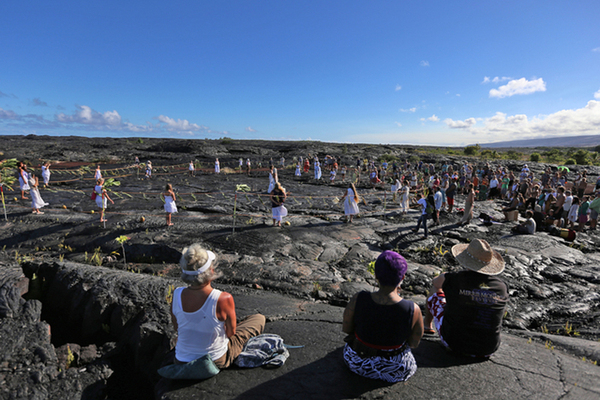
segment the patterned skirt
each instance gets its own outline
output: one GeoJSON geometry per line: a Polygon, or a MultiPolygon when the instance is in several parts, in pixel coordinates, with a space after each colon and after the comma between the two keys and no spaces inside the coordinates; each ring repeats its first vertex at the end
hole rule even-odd
{"type": "Polygon", "coordinates": [[[389,382],[399,382],[408,380],[417,371],[417,364],[411,351],[408,345],[404,352],[388,358],[378,356],[363,358],[358,355],[347,343],[344,348],[344,360],[351,371],[361,376],[372,379],[377,379],[389,382]]]}

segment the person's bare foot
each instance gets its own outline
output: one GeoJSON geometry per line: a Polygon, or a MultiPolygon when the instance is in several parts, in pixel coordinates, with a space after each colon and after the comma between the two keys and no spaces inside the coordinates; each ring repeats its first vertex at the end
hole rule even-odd
{"type": "Polygon", "coordinates": [[[168,226],[173,226],[174,224],[173,223],[169,223],[169,224],[166,225],[168,226]]]}
{"type": "Polygon", "coordinates": [[[107,219],[101,219],[100,222],[107,222],[107,219]]]}
{"type": "Polygon", "coordinates": [[[20,199],[30,199],[27,197],[23,197],[20,199]]]}

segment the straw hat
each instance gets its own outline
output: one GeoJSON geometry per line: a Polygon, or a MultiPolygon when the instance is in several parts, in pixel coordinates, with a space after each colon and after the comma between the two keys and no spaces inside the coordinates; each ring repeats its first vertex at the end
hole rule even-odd
{"type": "Polygon", "coordinates": [[[499,275],[504,269],[505,264],[501,255],[497,252],[493,250],[487,241],[479,239],[474,239],[468,244],[458,244],[452,247],[452,253],[456,259],[463,267],[476,272],[487,275],[499,275]]]}

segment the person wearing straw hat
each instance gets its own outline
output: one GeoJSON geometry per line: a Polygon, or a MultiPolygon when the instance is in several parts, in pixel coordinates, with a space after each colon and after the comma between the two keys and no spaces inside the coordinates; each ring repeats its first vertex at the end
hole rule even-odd
{"type": "Polygon", "coordinates": [[[208,354],[216,366],[221,369],[229,367],[242,350],[244,345],[249,339],[262,333],[265,325],[265,317],[260,314],[251,315],[238,324],[236,318],[235,304],[231,294],[212,288],[211,282],[222,275],[215,267],[216,255],[196,243],[183,250],[180,264],[182,272],[181,279],[190,286],[176,288],[173,293],[171,307],[171,319],[178,337],[175,349],[175,358],[177,363],[187,363],[198,359],[208,354]]]}
{"type": "Polygon", "coordinates": [[[505,263],[501,255],[492,249],[487,241],[474,238],[469,244],[458,244],[452,247],[452,253],[457,261],[466,269],[462,271],[443,273],[433,279],[433,285],[428,299],[424,323],[425,333],[434,334],[433,324],[444,346],[460,354],[487,358],[497,350],[500,344],[500,331],[509,296],[507,284],[497,276],[504,270],[505,263]]]}

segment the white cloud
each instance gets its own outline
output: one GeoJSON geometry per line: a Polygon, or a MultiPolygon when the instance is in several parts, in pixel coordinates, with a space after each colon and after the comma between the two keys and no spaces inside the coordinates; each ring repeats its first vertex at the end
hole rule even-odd
{"type": "Polygon", "coordinates": [[[439,116],[438,118],[435,114],[430,117],[426,118],[420,118],[420,121],[424,122],[427,121],[437,122],[440,121],[439,116]]]}
{"type": "Polygon", "coordinates": [[[416,112],[417,108],[415,107],[413,107],[409,109],[399,109],[400,112],[408,112],[412,113],[416,112]]]}
{"type": "Polygon", "coordinates": [[[190,123],[188,120],[184,120],[178,119],[176,120],[167,116],[161,115],[155,118],[160,122],[166,125],[165,127],[168,131],[187,132],[191,132],[204,130],[208,128],[194,123],[190,123]]]}
{"type": "Polygon", "coordinates": [[[420,62],[420,66],[425,67],[429,67],[430,65],[428,61],[426,60],[424,60],[420,62]]]}
{"type": "Polygon", "coordinates": [[[18,114],[11,110],[5,110],[1,108],[0,109],[0,119],[6,119],[15,120],[20,118],[18,114]]]}
{"type": "Polygon", "coordinates": [[[489,82],[498,83],[505,81],[508,81],[512,79],[509,77],[501,77],[495,76],[497,77],[492,78],[485,76],[482,82],[482,84],[491,83],[489,82]]]}
{"type": "Polygon", "coordinates": [[[594,93],[594,97],[595,99],[600,100],[600,90],[598,90],[598,91],[594,93]]]}
{"type": "Polygon", "coordinates": [[[74,113],[76,114],[68,115],[61,113],[55,116],[58,122],[67,123],[76,123],[88,125],[103,126],[111,127],[109,126],[117,127],[121,125],[121,118],[117,111],[107,111],[103,113],[96,112],[89,107],[90,106],[79,106],[79,110],[74,113]]]}
{"type": "Polygon", "coordinates": [[[398,122],[395,122],[395,123],[398,127],[402,127],[402,124],[398,122]]]}
{"type": "Polygon", "coordinates": [[[540,91],[546,91],[546,84],[542,78],[530,81],[524,78],[516,80],[512,80],[505,85],[501,86],[497,89],[491,89],[489,92],[489,97],[495,97],[500,98],[509,97],[517,94],[521,95],[534,93],[540,91]]]}
{"type": "Polygon", "coordinates": [[[444,124],[445,122],[449,128],[454,129],[466,129],[476,124],[476,119],[474,118],[469,118],[463,121],[458,120],[458,121],[453,120],[449,118],[448,118],[444,120],[444,124]]]}
{"type": "Polygon", "coordinates": [[[402,86],[397,84],[395,88],[395,91],[400,91],[402,88],[402,86]]]}
{"type": "Polygon", "coordinates": [[[248,132],[252,132],[252,133],[256,132],[256,130],[249,126],[244,129],[248,132]]]}
{"type": "Polygon", "coordinates": [[[460,97],[461,95],[460,94],[456,94],[456,97],[460,97]]]}
{"type": "Polygon", "coordinates": [[[600,47],[598,47],[591,50],[594,52],[600,52],[600,47]]]}
{"type": "Polygon", "coordinates": [[[470,118],[463,121],[455,121],[449,118],[444,121],[449,128],[465,130],[475,135],[484,136],[486,141],[523,139],[536,137],[589,135],[600,133],[600,101],[590,100],[585,107],[578,109],[561,110],[550,115],[529,117],[523,114],[518,114],[510,116],[504,113],[498,112],[491,117],[483,119],[481,124],[475,126],[478,119],[470,118]]]}

